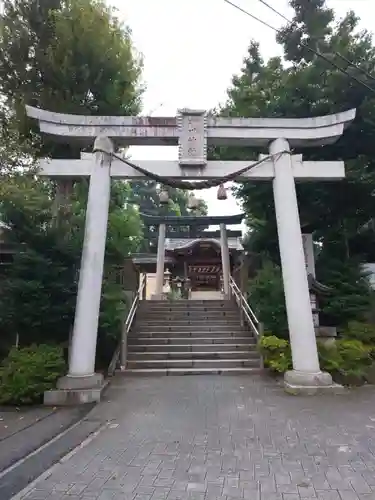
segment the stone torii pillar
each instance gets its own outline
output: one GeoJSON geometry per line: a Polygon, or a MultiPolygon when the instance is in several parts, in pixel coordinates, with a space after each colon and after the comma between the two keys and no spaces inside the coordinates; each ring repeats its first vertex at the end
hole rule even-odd
{"type": "MultiPolygon", "coordinates": [[[[304,250],[305,264],[307,276],[311,275],[314,279],[316,278],[315,261],[314,249],[313,234],[311,233],[303,233],[302,236],[304,250]]],[[[317,298],[315,294],[310,289],[310,300],[311,306],[313,311],[316,311],[317,307],[317,298]]],[[[313,319],[315,329],[319,329],[320,324],[319,319],[319,312],[313,312],[313,319]]]]}
{"type": "Polygon", "coordinates": [[[163,294],[164,276],[165,254],[165,246],[166,228],[166,224],[162,223],[160,225],[159,223],[158,234],[157,261],[156,274],[156,286],[155,293],[152,299],[157,300],[161,300],[163,294]]]}
{"type": "Polygon", "coordinates": [[[227,232],[226,228],[226,224],[222,223],[220,226],[221,255],[222,265],[223,280],[224,298],[229,300],[230,294],[230,267],[229,250],[227,232]]]}
{"type": "MultiPolygon", "coordinates": [[[[303,161],[302,155],[292,155],[290,149],[322,146],[334,143],[355,117],[355,109],[331,116],[297,119],[270,118],[266,119],[208,117],[203,110],[182,110],[177,117],[162,118],[152,117],[90,117],[60,114],[27,107],[27,114],[39,121],[40,130],[44,133],[80,140],[84,148],[92,143],[92,137],[106,136],[122,146],[137,145],[179,145],[179,161],[149,161],[137,162],[143,169],[166,179],[191,179],[197,180],[214,179],[220,182],[226,176],[236,173],[249,166],[253,167],[236,176],[236,180],[273,181],[275,207],[293,363],[293,370],[285,375],[285,387],[288,392],[310,394],[321,391],[336,389],[329,374],[321,372],[318,359],[304,258],[297,200],[294,181],[338,180],[345,177],[345,167],[343,162],[303,161]],[[262,164],[243,161],[207,161],[207,145],[216,146],[269,147],[271,156],[266,158],[261,154],[262,164]]],[[[78,319],[83,308],[80,303],[88,304],[82,299],[83,289],[81,285],[78,293],[73,345],[80,347],[90,345],[84,365],[86,369],[76,370],[78,355],[74,354],[67,379],[72,381],[74,374],[83,380],[90,379],[93,385],[98,380],[89,373],[94,365],[97,322],[93,319],[98,313],[98,300],[93,301],[89,325],[78,319]]],[[[42,160],[40,174],[56,178],[62,177],[76,178],[96,176],[98,167],[91,155],[83,154],[81,160],[42,160]]],[[[90,268],[86,261],[97,262],[101,270],[104,252],[95,253],[93,238],[88,248],[82,254],[82,282],[89,282],[88,275],[95,285],[96,294],[101,273],[90,273],[85,269],[90,268]]],[[[110,174],[114,178],[141,179],[145,176],[132,166],[113,159],[110,174]]],[[[105,244],[106,222],[103,215],[100,221],[100,241],[97,248],[102,249],[105,244]]],[[[89,203],[86,224],[86,232],[97,209],[93,203],[89,203]]],[[[102,208],[108,207],[106,194],[98,194],[102,208]]],[[[106,176],[105,185],[110,181],[106,176]]]]}
{"type": "MultiPolygon", "coordinates": [[[[69,362],[69,371],[65,377],[60,378],[57,385],[58,389],[70,391],[71,402],[82,402],[82,390],[86,390],[86,403],[95,400],[103,385],[103,375],[95,373],[95,361],[102,283],[110,194],[110,168],[112,159],[111,154],[114,150],[112,141],[106,137],[96,139],[94,149],[105,151],[95,153],[88,194],[83,248],[79,278],[75,316],[69,362]]],[[[57,404],[65,400],[66,393],[51,391],[45,395],[45,403],[57,404]]]]}
{"type": "Polygon", "coordinates": [[[305,260],[299,215],[297,208],[297,199],[291,159],[290,155],[276,156],[281,152],[290,150],[288,141],[284,139],[277,139],[271,143],[270,152],[274,157],[275,177],[273,183],[274,198],[284,289],[288,319],[289,332],[292,349],[293,371],[285,373],[285,381],[290,387],[303,385],[308,386],[320,385],[325,386],[333,384],[330,374],[320,371],[310,297],[307,276],[305,269],[305,260]]]}

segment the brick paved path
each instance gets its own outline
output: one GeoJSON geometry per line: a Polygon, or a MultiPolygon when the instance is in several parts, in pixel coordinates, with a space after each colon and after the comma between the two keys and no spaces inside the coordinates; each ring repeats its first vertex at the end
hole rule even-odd
{"type": "Polygon", "coordinates": [[[112,423],[99,436],[64,463],[58,465],[50,477],[40,482],[24,498],[28,500],[163,500],[204,500],[244,498],[250,500],[295,500],[317,498],[323,500],[375,500],[375,392],[371,389],[361,389],[345,396],[323,396],[308,398],[287,396],[273,381],[252,377],[199,376],[195,377],[117,379],[107,394],[109,400],[95,408],[92,418],[111,419],[112,423]]]}

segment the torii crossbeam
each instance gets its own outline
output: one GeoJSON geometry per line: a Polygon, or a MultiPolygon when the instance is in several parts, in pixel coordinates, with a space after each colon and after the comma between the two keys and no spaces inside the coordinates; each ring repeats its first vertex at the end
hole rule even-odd
{"type": "Polygon", "coordinates": [[[81,160],[41,160],[40,174],[58,178],[90,177],[85,233],[69,370],[68,375],[59,381],[59,388],[70,390],[92,389],[103,383],[101,377],[94,373],[95,354],[110,190],[110,178],[138,179],[144,177],[137,170],[119,160],[114,160],[112,154],[116,147],[134,145],[179,145],[179,160],[174,162],[138,162],[143,169],[168,179],[220,179],[247,166],[251,162],[207,161],[207,146],[216,145],[269,148],[270,159],[244,173],[235,180],[257,180],[272,181],[287,312],[293,362],[293,370],[285,374],[285,387],[290,392],[312,393],[333,388],[331,375],[320,370],[305,264],[295,185],[295,181],[338,180],[345,177],[344,162],[304,162],[301,155],[291,155],[291,148],[315,147],[334,143],[355,117],[355,110],[322,117],[298,119],[275,118],[265,119],[209,117],[203,110],[181,110],[176,117],[159,118],[149,117],[111,117],[67,115],[27,107],[27,115],[38,120],[41,131],[64,140],[79,141],[84,148],[92,144],[97,136],[94,148],[96,155],[82,154],[81,160]]]}

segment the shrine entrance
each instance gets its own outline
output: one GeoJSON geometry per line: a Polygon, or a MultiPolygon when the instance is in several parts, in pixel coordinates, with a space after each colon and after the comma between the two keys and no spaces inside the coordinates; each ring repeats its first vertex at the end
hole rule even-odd
{"type": "Polygon", "coordinates": [[[192,292],[199,291],[220,291],[220,283],[221,265],[216,265],[214,266],[189,266],[189,270],[188,275],[191,282],[191,288],[192,292]]]}
{"type": "Polygon", "coordinates": [[[203,291],[220,291],[222,279],[222,262],[220,245],[219,241],[203,239],[191,242],[185,249],[177,250],[175,252],[176,263],[178,268],[184,267],[184,276],[190,280],[192,292],[203,291]]]}
{"type": "Polygon", "coordinates": [[[227,230],[227,225],[240,225],[243,219],[243,214],[227,216],[202,216],[198,215],[178,216],[156,216],[145,214],[141,214],[145,230],[145,239],[149,241],[153,253],[133,255],[133,262],[141,273],[156,273],[156,285],[153,297],[157,299],[162,298],[166,269],[171,280],[179,280],[184,283],[189,282],[189,288],[191,292],[221,292],[225,298],[230,298],[229,285],[230,276],[234,276],[234,269],[238,268],[243,251],[241,242],[242,236],[242,230],[227,230]],[[213,231],[205,229],[213,225],[220,226],[220,230],[213,231]]]}
{"type": "MultiPolygon", "coordinates": [[[[311,147],[316,148],[335,143],[355,117],[354,109],[332,115],[309,118],[252,118],[212,116],[203,110],[181,109],[176,117],[139,117],[64,115],[27,106],[28,117],[38,120],[41,132],[81,142],[83,150],[94,143],[93,154],[82,153],[81,160],[41,159],[39,173],[58,180],[63,193],[64,181],[85,177],[90,179],[86,216],[85,231],[68,375],[58,381],[62,399],[70,395],[93,400],[92,390],[103,387],[103,375],[95,373],[95,360],[110,194],[111,178],[134,179],[152,179],[163,185],[189,190],[199,190],[221,186],[230,181],[271,181],[273,186],[274,202],[293,366],[293,370],[285,373],[285,387],[288,392],[310,394],[333,388],[331,375],[321,371],[319,361],[304,253],[295,182],[339,180],[345,178],[345,164],[341,161],[304,161],[300,150],[311,147]],[[177,161],[146,161],[134,163],[115,152],[120,146],[143,145],[179,145],[179,156],[177,161]],[[210,146],[239,146],[268,151],[268,155],[261,154],[257,161],[230,161],[208,160],[207,151],[210,146]]],[[[166,219],[158,222],[158,240],[156,284],[156,295],[163,289],[167,226],[171,223],[166,219]]],[[[227,220],[220,220],[220,239],[224,297],[230,300],[230,256],[227,241],[227,220]]],[[[182,222],[182,218],[173,217],[174,221],[182,222]]]]}

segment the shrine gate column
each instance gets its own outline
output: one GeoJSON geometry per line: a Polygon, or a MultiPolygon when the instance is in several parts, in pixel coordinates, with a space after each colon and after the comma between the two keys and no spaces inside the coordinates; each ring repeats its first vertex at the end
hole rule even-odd
{"type": "Polygon", "coordinates": [[[270,154],[274,156],[274,175],[273,188],[278,235],[288,322],[293,364],[293,371],[285,373],[285,384],[293,393],[293,388],[325,386],[333,384],[330,374],[321,372],[320,370],[306,270],[296,191],[290,154],[284,154],[291,149],[286,139],[277,139],[270,144],[270,154]]]}
{"type": "Polygon", "coordinates": [[[91,173],[90,180],[86,213],[85,230],[77,297],[68,375],[58,381],[58,389],[87,389],[99,387],[103,384],[103,376],[95,373],[95,361],[102,283],[110,194],[111,179],[110,175],[111,155],[113,148],[111,140],[106,137],[100,137],[95,140],[94,150],[104,150],[106,153],[98,152],[94,155],[94,162],[91,173]]]}
{"type": "Polygon", "coordinates": [[[159,226],[158,239],[157,258],[156,281],[156,287],[154,296],[152,298],[155,300],[161,300],[163,292],[164,276],[165,249],[166,224],[162,223],[159,226]]]}
{"type": "Polygon", "coordinates": [[[222,269],[223,275],[224,296],[227,300],[230,296],[230,266],[229,251],[227,233],[226,226],[223,222],[220,226],[221,248],[222,269]]]}

